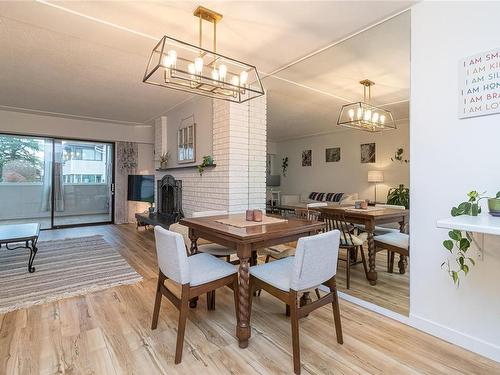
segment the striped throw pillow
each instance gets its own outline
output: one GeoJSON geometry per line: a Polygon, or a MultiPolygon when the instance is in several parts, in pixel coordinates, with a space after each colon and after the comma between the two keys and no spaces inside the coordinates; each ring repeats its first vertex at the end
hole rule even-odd
{"type": "Polygon", "coordinates": [[[344,194],[345,193],[330,193],[326,194],[326,198],[325,201],[332,202],[340,202],[344,194]]]}

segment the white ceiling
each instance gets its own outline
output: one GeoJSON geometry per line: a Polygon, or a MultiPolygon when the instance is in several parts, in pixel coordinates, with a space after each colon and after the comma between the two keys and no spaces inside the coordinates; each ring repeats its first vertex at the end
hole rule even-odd
{"type": "MultiPolygon", "coordinates": [[[[254,64],[263,74],[271,72],[297,59],[367,27],[410,6],[412,2],[404,1],[315,2],[311,1],[267,2],[237,1],[213,2],[149,2],[135,1],[123,2],[102,1],[16,2],[2,1],[0,7],[0,108],[40,111],[85,118],[103,119],[130,125],[143,124],[164,113],[170,108],[189,98],[188,94],[144,84],[142,78],[149,53],[157,40],[165,34],[193,43],[197,42],[197,22],[191,13],[197,5],[204,5],[223,14],[224,18],[218,27],[218,52],[254,64]]],[[[284,77],[342,95],[357,97],[357,92],[344,83],[362,77],[354,70],[334,87],[314,76],[313,71],[300,71],[300,64],[279,73],[284,77]]],[[[272,96],[280,90],[266,78],[265,83],[270,86],[270,129],[274,129],[275,117],[284,111],[279,99],[272,96]]],[[[313,97],[304,107],[314,107],[327,98],[313,97]]],[[[405,90],[389,79],[384,79],[385,85],[405,90]]],[[[329,65],[315,62],[318,67],[328,73],[329,65]]],[[[387,90],[387,98],[398,96],[387,90]]],[[[338,79],[338,75],[333,74],[326,79],[338,79]]]]}

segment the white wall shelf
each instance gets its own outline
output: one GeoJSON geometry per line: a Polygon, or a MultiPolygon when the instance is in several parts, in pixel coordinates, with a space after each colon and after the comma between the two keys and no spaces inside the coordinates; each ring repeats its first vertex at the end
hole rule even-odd
{"type": "Polygon", "coordinates": [[[494,235],[500,235],[500,217],[494,217],[486,212],[477,216],[471,216],[465,215],[443,219],[437,221],[437,228],[454,229],[478,233],[494,235]]]}

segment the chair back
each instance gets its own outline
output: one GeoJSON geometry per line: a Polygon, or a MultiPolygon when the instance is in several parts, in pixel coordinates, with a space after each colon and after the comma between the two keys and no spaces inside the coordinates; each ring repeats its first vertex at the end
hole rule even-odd
{"type": "Polygon", "coordinates": [[[165,229],[159,226],[154,226],[158,263],[161,272],[170,279],[179,284],[186,284],[190,282],[190,272],[187,258],[186,249],[182,235],[165,229]]]}
{"type": "Polygon", "coordinates": [[[295,209],[295,217],[301,219],[313,221],[318,221],[319,219],[320,213],[319,211],[306,209],[301,208],[299,209],[295,209]]]}
{"type": "Polygon", "coordinates": [[[346,220],[344,214],[338,213],[322,213],[321,220],[325,222],[326,226],[325,231],[339,230],[340,234],[340,246],[350,246],[354,243],[353,239],[352,228],[346,220]]]}
{"type": "Polygon", "coordinates": [[[300,291],[316,287],[336,275],[339,248],[340,232],[336,230],[331,231],[307,237],[303,237],[298,240],[290,286],[292,290],[300,291]]]}
{"type": "Polygon", "coordinates": [[[400,205],[382,204],[377,204],[374,206],[384,208],[398,209],[403,210],[407,209],[405,207],[405,206],[400,205]]]}
{"type": "Polygon", "coordinates": [[[193,218],[198,218],[202,217],[215,216],[227,215],[228,213],[227,211],[221,210],[206,210],[208,211],[203,211],[193,212],[192,215],[193,218]]]}

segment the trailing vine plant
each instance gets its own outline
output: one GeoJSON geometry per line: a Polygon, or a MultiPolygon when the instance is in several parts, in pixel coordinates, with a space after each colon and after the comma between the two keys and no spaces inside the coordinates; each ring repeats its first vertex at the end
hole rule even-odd
{"type": "Polygon", "coordinates": [[[207,155],[209,156],[204,156],[201,164],[197,166],[198,171],[201,177],[203,173],[205,168],[205,167],[209,166],[214,165],[214,162],[212,156],[211,156],[207,155]]]}
{"type": "MultiPolygon", "coordinates": [[[[449,259],[441,264],[441,268],[445,270],[453,280],[454,284],[458,287],[460,283],[460,277],[461,273],[465,276],[469,273],[471,265],[475,266],[475,261],[468,253],[472,242],[474,241],[472,232],[456,230],[456,229],[448,232],[449,239],[443,241],[443,245],[455,258],[456,265],[452,266],[449,259]]],[[[484,193],[479,193],[476,191],[472,191],[467,194],[468,200],[451,209],[451,215],[454,217],[463,215],[478,216],[481,212],[481,207],[479,203],[481,199],[485,198],[484,193]]],[[[500,192],[496,194],[498,198],[500,196],[500,192]]]]}

